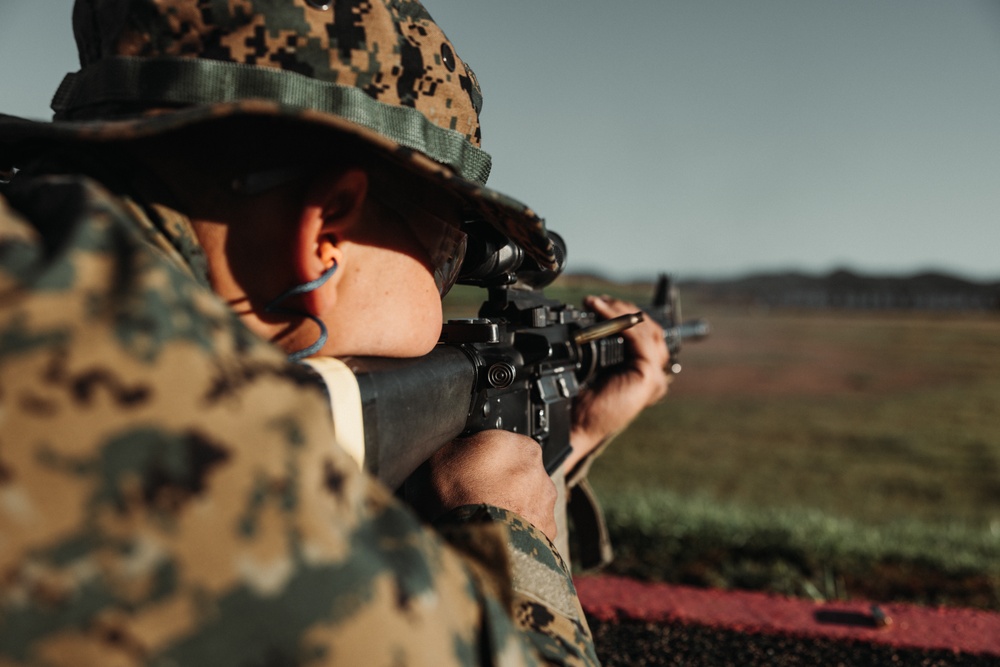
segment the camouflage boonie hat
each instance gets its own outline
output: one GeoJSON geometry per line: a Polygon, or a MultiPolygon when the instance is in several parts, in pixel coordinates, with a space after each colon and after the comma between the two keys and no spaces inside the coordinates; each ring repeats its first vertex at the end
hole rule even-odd
{"type": "Polygon", "coordinates": [[[243,116],[272,117],[353,135],[430,180],[462,196],[470,208],[520,244],[543,265],[554,269],[556,259],[542,220],[526,205],[485,187],[492,160],[480,147],[479,113],[482,102],[478,81],[422,5],[412,0],[76,0],[73,21],[82,69],[65,77],[53,100],[54,122],[37,122],[0,114],[0,169],[15,166],[45,144],[120,141],[146,137],[225,117],[243,116]]]}

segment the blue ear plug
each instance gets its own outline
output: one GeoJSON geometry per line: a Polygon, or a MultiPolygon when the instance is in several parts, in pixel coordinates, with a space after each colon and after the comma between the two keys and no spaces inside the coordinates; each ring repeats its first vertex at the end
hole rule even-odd
{"type": "Polygon", "coordinates": [[[335,260],[333,265],[317,278],[311,281],[292,287],[274,299],[264,306],[264,312],[270,314],[284,314],[300,316],[312,320],[320,329],[320,335],[314,343],[303,349],[290,353],[288,357],[290,361],[296,361],[310,356],[321,350],[328,337],[327,329],[324,323],[317,317],[304,311],[280,307],[280,303],[292,297],[310,292],[322,286],[337,270],[338,266],[335,260]]]}

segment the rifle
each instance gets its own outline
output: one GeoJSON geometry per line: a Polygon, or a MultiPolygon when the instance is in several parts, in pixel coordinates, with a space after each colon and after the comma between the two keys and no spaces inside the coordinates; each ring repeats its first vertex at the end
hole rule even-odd
{"type": "Polygon", "coordinates": [[[710,328],[704,320],[681,321],[678,291],[666,274],[659,277],[652,304],[638,313],[600,322],[594,313],[546,297],[542,290],[560,275],[565,265],[565,245],[560,236],[550,231],[560,265],[554,270],[542,269],[514,242],[486,223],[469,223],[469,247],[457,282],[487,288],[488,296],[476,318],[445,322],[439,343],[428,355],[411,360],[367,357],[323,358],[305,360],[323,379],[331,399],[338,442],[365,468],[393,490],[444,444],[461,435],[497,428],[531,436],[541,444],[546,471],[553,473],[570,453],[571,412],[574,398],[606,370],[624,362],[627,354],[621,332],[649,315],[663,327],[670,355],[670,372],[680,372],[679,355],[682,341],[705,338],[710,328]]]}

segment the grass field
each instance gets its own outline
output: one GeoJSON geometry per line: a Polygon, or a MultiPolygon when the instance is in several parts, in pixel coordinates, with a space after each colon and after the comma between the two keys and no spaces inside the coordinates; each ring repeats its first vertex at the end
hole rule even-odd
{"type": "MultiPolygon", "coordinates": [[[[646,411],[593,468],[592,479],[605,503],[618,547],[617,571],[663,580],[770,590],[819,598],[862,596],[1000,607],[1000,314],[911,313],[868,311],[774,311],[701,306],[689,297],[684,310],[711,320],[713,336],[682,351],[683,368],[665,401],[646,411]]],[[[591,287],[566,280],[546,293],[574,301],[591,287]]],[[[595,290],[645,300],[648,288],[597,285],[595,290]]],[[[479,296],[472,291],[455,299],[456,305],[479,296]]]]}

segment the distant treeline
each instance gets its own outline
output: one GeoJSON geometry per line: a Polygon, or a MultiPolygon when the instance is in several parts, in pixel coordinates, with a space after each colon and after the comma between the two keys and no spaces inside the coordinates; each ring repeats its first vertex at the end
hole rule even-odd
{"type": "Polygon", "coordinates": [[[776,307],[813,308],[951,310],[1000,310],[1000,282],[975,282],[940,273],[927,272],[907,277],[890,277],[868,276],[845,270],[838,270],[826,275],[814,276],[794,272],[753,275],[737,279],[683,281],[681,290],[704,303],[776,307]]]}

